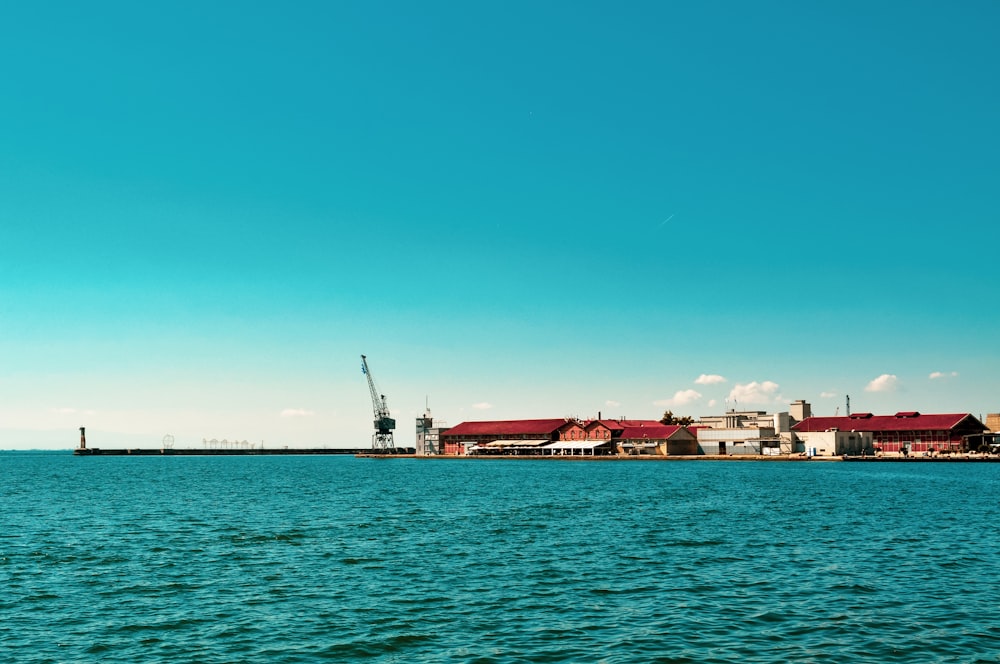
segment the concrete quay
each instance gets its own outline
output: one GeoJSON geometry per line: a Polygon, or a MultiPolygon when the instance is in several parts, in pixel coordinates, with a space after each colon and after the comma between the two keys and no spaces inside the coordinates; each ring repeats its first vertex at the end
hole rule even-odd
{"type": "Polygon", "coordinates": [[[853,462],[876,463],[892,462],[897,463],[985,463],[1000,462],[1000,455],[960,454],[925,456],[808,456],[802,454],[768,455],[597,455],[448,455],[380,454],[365,451],[354,454],[358,458],[377,458],[394,459],[409,458],[429,460],[532,461],[530,460],[606,462],[623,461],[643,462],[688,461],[793,462],[853,462]]]}
{"type": "Polygon", "coordinates": [[[232,456],[325,455],[356,455],[362,451],[357,448],[253,448],[231,449],[200,448],[177,449],[155,448],[76,448],[72,453],[77,456],[232,456]]]}

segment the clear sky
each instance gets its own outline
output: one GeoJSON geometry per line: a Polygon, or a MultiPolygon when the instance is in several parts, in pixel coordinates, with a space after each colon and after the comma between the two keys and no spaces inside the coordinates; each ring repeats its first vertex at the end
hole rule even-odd
{"type": "Polygon", "coordinates": [[[1000,412],[1000,124],[1000,3],[985,1],[675,2],[96,2],[4,2],[0,27],[0,448],[73,448],[83,425],[92,446],[156,446],[168,432],[180,448],[214,438],[293,446],[369,446],[372,408],[359,357],[363,352],[398,421],[397,443],[413,445],[414,419],[426,406],[451,425],[468,420],[598,415],[657,418],[666,410],[698,417],[730,408],[781,411],[803,398],[822,416],[852,411],[1000,412]]]}

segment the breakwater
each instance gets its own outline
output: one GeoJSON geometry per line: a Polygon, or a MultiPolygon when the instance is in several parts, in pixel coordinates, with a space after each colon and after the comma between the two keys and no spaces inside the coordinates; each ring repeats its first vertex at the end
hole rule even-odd
{"type": "Polygon", "coordinates": [[[253,448],[231,449],[205,448],[172,449],[164,448],[77,448],[72,453],[77,456],[247,456],[270,455],[355,455],[365,451],[359,448],[253,448]]]}

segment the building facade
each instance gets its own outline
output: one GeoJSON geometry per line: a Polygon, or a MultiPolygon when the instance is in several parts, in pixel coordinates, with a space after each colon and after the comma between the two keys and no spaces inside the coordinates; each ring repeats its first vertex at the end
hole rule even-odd
{"type": "Polygon", "coordinates": [[[571,441],[583,447],[587,441],[583,424],[570,418],[554,418],[550,419],[498,421],[464,422],[441,433],[440,442],[444,454],[455,455],[464,455],[484,453],[504,453],[521,455],[540,450],[543,446],[563,441],[571,441]]]}
{"type": "Polygon", "coordinates": [[[440,434],[448,430],[446,423],[439,421],[435,422],[431,415],[430,410],[426,410],[423,416],[416,418],[416,431],[415,454],[419,456],[425,456],[443,454],[440,441],[440,434]]]}
{"type": "Polygon", "coordinates": [[[875,450],[872,432],[830,430],[828,431],[802,431],[796,432],[796,437],[802,442],[805,452],[808,456],[840,456],[847,455],[854,456],[875,455],[875,450]]]}
{"type": "Polygon", "coordinates": [[[666,426],[655,420],[598,419],[583,421],[572,418],[555,419],[465,422],[440,433],[440,448],[445,455],[461,455],[565,456],[622,454],[689,455],[697,454],[697,441],[694,434],[685,427],[674,425],[666,426]]]}
{"type": "Polygon", "coordinates": [[[792,433],[792,426],[801,418],[811,416],[811,407],[807,402],[800,400],[792,403],[789,411],[770,413],[763,411],[741,411],[731,410],[721,415],[700,416],[696,429],[700,453],[710,455],[772,455],[789,454],[803,451],[792,433]]]}
{"type": "Polygon", "coordinates": [[[664,425],[656,422],[654,423],[626,427],[621,430],[615,440],[617,451],[622,454],[635,455],[650,455],[665,456],[698,455],[698,442],[696,436],[686,427],[679,425],[664,425]]]}
{"type": "Polygon", "coordinates": [[[916,411],[902,411],[892,415],[877,416],[870,413],[855,413],[849,416],[837,417],[810,417],[795,425],[792,431],[798,436],[815,432],[833,431],[864,432],[871,434],[875,453],[904,454],[916,454],[967,451],[969,437],[981,438],[986,429],[985,425],[970,414],[922,414],[916,411]]]}

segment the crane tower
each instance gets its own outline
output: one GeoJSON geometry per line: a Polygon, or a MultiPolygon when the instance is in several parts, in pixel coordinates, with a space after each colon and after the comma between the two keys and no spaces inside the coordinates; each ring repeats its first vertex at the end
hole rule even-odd
{"type": "Polygon", "coordinates": [[[384,394],[380,394],[369,369],[365,355],[361,355],[363,372],[367,378],[373,406],[375,431],[372,438],[372,450],[381,453],[392,453],[395,449],[392,431],[395,427],[395,420],[391,418],[384,394]]]}

